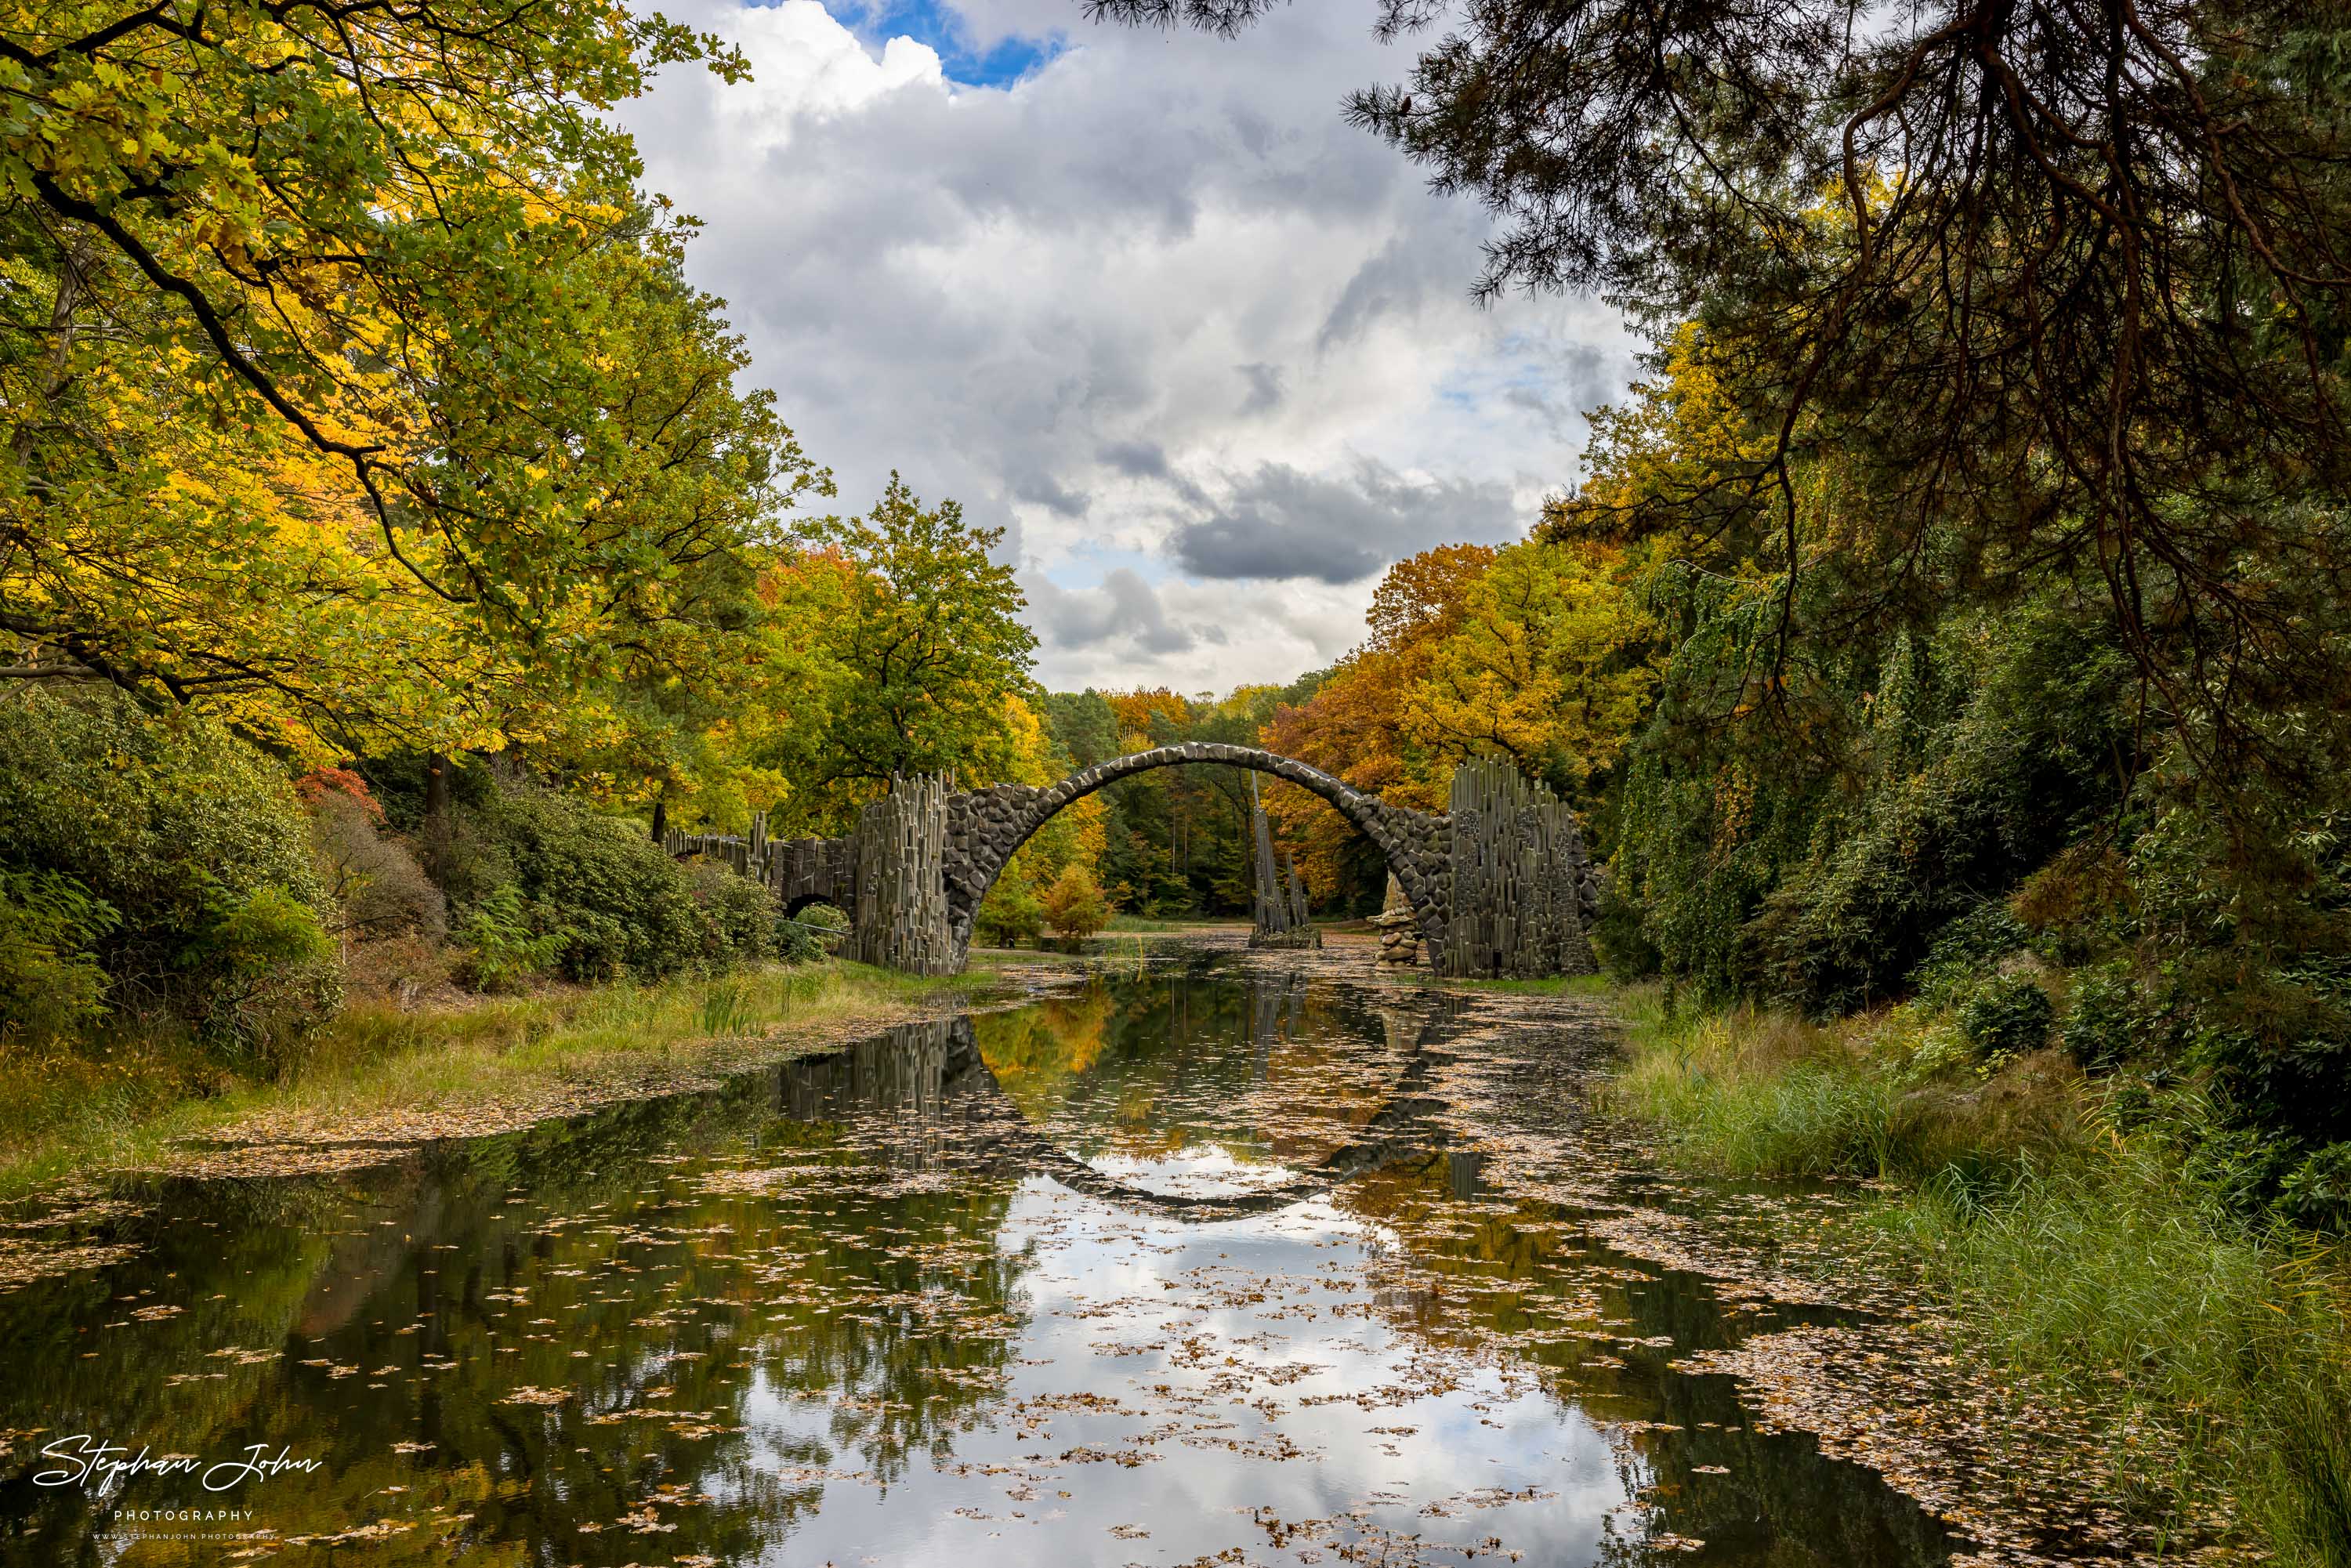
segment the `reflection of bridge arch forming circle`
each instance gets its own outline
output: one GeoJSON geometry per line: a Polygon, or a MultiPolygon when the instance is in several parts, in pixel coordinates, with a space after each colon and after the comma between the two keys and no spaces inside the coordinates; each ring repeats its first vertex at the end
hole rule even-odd
{"type": "Polygon", "coordinates": [[[1393,1094],[1352,1140],[1285,1182],[1237,1194],[1196,1195],[1162,1192],[1122,1179],[1077,1157],[1038,1131],[998,1082],[979,1050],[968,1018],[896,1026],[872,1040],[776,1069],[776,1110],[802,1121],[836,1121],[857,1130],[852,1139],[899,1167],[985,1169],[1044,1176],[1080,1195],[1115,1206],[1200,1224],[1279,1210],[1322,1195],[1351,1177],[1405,1157],[1425,1157],[1447,1140],[1421,1120],[1432,1104],[1424,1092],[1426,1075],[1440,1058],[1441,1019],[1423,1019],[1415,1029],[1410,1058],[1393,1094]]]}
{"type": "Polygon", "coordinates": [[[1109,758],[1050,787],[1005,784],[953,793],[935,777],[901,779],[888,795],[866,807],[854,833],[842,838],[770,841],[670,836],[673,853],[716,853],[773,886],[788,906],[822,900],[844,909],[853,923],[847,951],[862,961],[919,974],[951,974],[963,969],[981,901],[1017,850],[1061,809],[1116,780],[1161,768],[1203,764],[1248,768],[1304,789],[1326,802],[1380,850],[1412,910],[1438,972],[1452,975],[1531,977],[1591,972],[1594,967],[1586,931],[1599,894],[1573,810],[1504,763],[1478,759],[1457,769],[1448,812],[1437,815],[1391,804],[1302,762],[1253,747],[1192,742],[1109,758]]]}

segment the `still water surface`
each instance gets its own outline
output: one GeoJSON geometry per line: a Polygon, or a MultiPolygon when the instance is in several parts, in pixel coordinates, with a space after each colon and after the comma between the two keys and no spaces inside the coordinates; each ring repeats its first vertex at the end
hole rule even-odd
{"type": "Polygon", "coordinates": [[[1584,1234],[1573,1084],[1596,1036],[1570,1030],[1466,1041],[1443,999],[1272,974],[1192,970],[1115,978],[1013,1011],[901,1030],[867,1045],[740,1079],[720,1092],[642,1103],[334,1177],[169,1186],[137,1227],[137,1260],[0,1296],[0,1551],[12,1562],[664,1564],[1405,1563],[1926,1565],[1949,1556],[1940,1530],[1865,1469],[1820,1457],[1808,1437],[1756,1433],[1727,1378],[1674,1374],[1669,1362],[1785,1320],[1721,1307],[1702,1281],[1616,1254],[1584,1234]],[[260,1449],[316,1465],[206,1490],[201,1473],[136,1476],[113,1490],[35,1484],[40,1448],[77,1434],[212,1465],[260,1449]],[[224,1524],[140,1520],[172,1509],[251,1511],[224,1524]]]}

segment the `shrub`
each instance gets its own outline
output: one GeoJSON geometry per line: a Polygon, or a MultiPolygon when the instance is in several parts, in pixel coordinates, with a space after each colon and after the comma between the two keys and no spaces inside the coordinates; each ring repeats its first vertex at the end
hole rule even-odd
{"type": "Polygon", "coordinates": [[[778,957],[793,964],[808,963],[825,956],[829,936],[847,930],[849,923],[845,914],[833,905],[820,903],[807,904],[789,915],[778,905],[775,924],[775,947],[778,957]]]}
{"type": "Polygon", "coordinates": [[[1990,900],[1945,923],[1930,941],[1927,955],[1910,977],[1919,1001],[1929,1008],[1947,1008],[1960,1004],[1999,961],[2031,946],[2032,934],[2001,902],[1990,900]]]}
{"type": "Polygon", "coordinates": [[[204,1009],[191,1019],[204,1033],[258,1051],[272,1063],[311,1026],[330,1015],[342,996],[339,973],[332,963],[336,947],[314,908],[279,888],[264,884],[237,896],[219,887],[209,888],[212,918],[181,955],[180,963],[204,977],[204,1009]]]}
{"type": "Polygon", "coordinates": [[[2064,1045],[2074,1061],[2085,1069],[2097,1073],[2113,1070],[2131,1056],[2140,995],[2126,964],[2112,964],[2075,975],[2063,1029],[2064,1045]]]}
{"type": "Polygon", "coordinates": [[[2336,1143],[2312,1152],[2281,1180],[2275,1207],[2280,1215],[2294,1224],[2339,1235],[2351,1234],[2351,1143],[2336,1143]]]}
{"type": "Polygon", "coordinates": [[[1622,984],[1655,977],[1661,971],[1662,954],[1643,930],[1641,907],[1617,894],[1614,880],[1604,866],[1599,907],[1588,931],[1598,962],[1609,978],[1622,984]]]}
{"type": "Polygon", "coordinates": [[[698,863],[686,868],[690,884],[708,926],[704,964],[712,970],[774,956],[779,902],[770,889],[720,864],[698,863]]]}
{"type": "Polygon", "coordinates": [[[445,902],[406,847],[381,831],[381,810],[366,793],[364,782],[339,769],[327,771],[341,777],[332,787],[308,788],[329,773],[314,774],[301,782],[309,805],[311,836],[327,889],[340,912],[337,931],[367,939],[411,934],[436,942],[446,934],[445,902]]]}
{"type": "Polygon", "coordinates": [[[513,868],[535,932],[561,936],[554,966],[568,978],[583,981],[609,979],[624,973],[645,978],[664,977],[700,965],[705,958],[705,925],[686,873],[658,844],[567,797],[529,784],[504,788],[489,816],[489,825],[513,868]]]}
{"type": "Polygon", "coordinates": [[[109,1006],[168,1009],[220,1043],[252,1044],[258,1030],[281,1040],[324,1019],[340,998],[340,983],[321,926],[329,904],[294,789],[276,765],[211,721],[185,713],[151,716],[125,695],[109,690],[26,691],[0,733],[0,872],[55,873],[117,915],[103,933],[92,932],[85,952],[106,973],[109,1006]],[[278,968],[258,974],[246,960],[278,968]]]}
{"type": "Polygon", "coordinates": [[[1056,933],[1072,943],[1097,934],[1109,922],[1109,904],[1090,870],[1075,862],[1067,865],[1041,897],[1043,917],[1056,933]]]}
{"type": "Polygon", "coordinates": [[[483,807],[460,809],[453,889],[465,886],[463,929],[472,956],[466,967],[478,984],[512,985],[525,965],[583,982],[631,977],[655,980],[688,972],[712,973],[774,952],[775,899],[768,890],[717,865],[682,865],[636,827],[601,815],[574,798],[524,781],[505,780],[483,807]]]}
{"type": "Polygon", "coordinates": [[[1992,977],[1976,987],[1958,1009],[1958,1021],[1962,1032],[1983,1058],[1997,1060],[2027,1054],[2046,1045],[2055,1012],[2047,992],[2027,976],[2016,975],[1992,977]]]}
{"type": "Polygon", "coordinates": [[[479,991],[495,992],[517,988],[522,980],[552,968],[564,947],[568,934],[560,929],[541,934],[534,931],[519,889],[511,885],[495,890],[468,911],[457,932],[465,951],[459,968],[463,978],[479,991]]]}
{"type": "Polygon", "coordinates": [[[995,946],[1014,946],[1023,940],[1036,940],[1043,931],[1046,918],[1044,905],[1024,881],[1014,875],[1004,875],[990,888],[977,914],[975,925],[982,938],[995,946]]]}
{"type": "Polygon", "coordinates": [[[107,976],[89,949],[118,924],[118,913],[73,879],[48,872],[0,873],[0,1041],[19,1038],[41,1044],[69,1034],[104,1014],[107,976]]]}

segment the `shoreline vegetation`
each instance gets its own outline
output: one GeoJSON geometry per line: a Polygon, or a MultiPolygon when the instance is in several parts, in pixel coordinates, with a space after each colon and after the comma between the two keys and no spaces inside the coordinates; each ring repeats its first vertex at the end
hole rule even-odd
{"type": "Polygon", "coordinates": [[[1970,1356],[2026,1390],[2083,1410],[2105,1448],[2105,1490],[2184,1558],[2210,1544],[2291,1565],[2351,1562],[2351,1263],[2340,1247],[2285,1223],[2249,1224],[2187,1167],[2206,1111],[2192,1087],[2129,1091],[2084,1075],[2055,1050],[1987,1067],[1938,1062],[1938,1018],[1906,1005],[1818,1025],[1776,1010],[1677,1006],[1668,988],[1646,983],[1616,992],[1627,1025],[1625,1058],[1601,1091],[1604,1108],[1652,1130],[1668,1164],[1732,1180],[1844,1179],[1865,1184],[1856,1234],[1882,1265],[1917,1281],[1922,1310],[1970,1356]],[[2228,1521],[2219,1542],[2199,1539],[2214,1517],[2228,1521]]]}
{"type": "Polygon", "coordinates": [[[455,1004],[403,1009],[389,998],[355,998],[308,1039],[299,1058],[268,1071],[237,1071],[174,1029],[122,1031],[97,1049],[0,1051],[0,1202],[103,1174],[195,1165],[192,1148],[415,1141],[566,1113],[610,1099],[660,1092],[663,1082],[749,1068],[940,1010],[980,1005],[1012,982],[984,958],[964,976],[919,979],[840,960],[779,963],[658,983],[547,987],[532,994],[468,997],[455,1004]]]}

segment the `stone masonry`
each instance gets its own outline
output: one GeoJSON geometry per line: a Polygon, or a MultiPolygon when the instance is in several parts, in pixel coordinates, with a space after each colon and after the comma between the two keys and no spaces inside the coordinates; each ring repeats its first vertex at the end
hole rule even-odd
{"type": "MultiPolygon", "coordinates": [[[[937,905],[922,899],[923,931],[905,942],[860,939],[878,956],[923,953],[923,972],[955,972],[963,967],[980,902],[1016,850],[1061,809],[1115,780],[1159,768],[1199,764],[1248,768],[1309,790],[1328,803],[1382,851],[1432,956],[1446,952],[1455,877],[1452,820],[1384,802],[1304,763],[1253,747],[1193,741],[1107,759],[1050,786],[998,785],[946,795],[938,886],[944,894],[944,950],[935,941],[937,905]]],[[[830,903],[848,913],[861,935],[874,922],[859,906],[860,887],[927,885],[928,868],[860,866],[860,846],[919,842],[930,836],[878,832],[878,821],[844,839],[767,841],[671,835],[672,852],[720,855],[774,887],[790,913],[813,902],[830,903]]],[[[1542,836],[1543,883],[1560,889],[1585,925],[1596,907],[1597,893],[1581,837],[1562,810],[1557,828],[1542,836]]],[[[1591,967],[1588,945],[1576,942],[1560,961],[1581,970],[1591,967]]],[[[869,814],[893,809],[886,800],[866,809],[869,814]]],[[[907,787],[935,789],[930,782],[908,780],[907,787]]]]}

